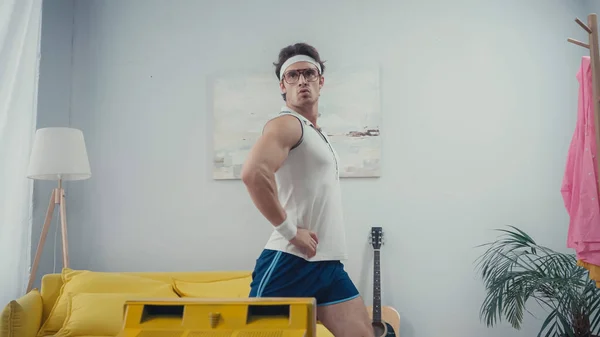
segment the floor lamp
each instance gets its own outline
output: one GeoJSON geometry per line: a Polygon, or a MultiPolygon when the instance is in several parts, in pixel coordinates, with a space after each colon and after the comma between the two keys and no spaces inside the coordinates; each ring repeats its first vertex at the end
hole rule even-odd
{"type": "Polygon", "coordinates": [[[63,267],[69,267],[68,241],[65,194],[63,187],[63,181],[72,180],[83,180],[91,177],[91,172],[84,139],[82,131],[73,128],[61,127],[43,128],[36,131],[27,174],[27,178],[38,180],[52,180],[58,182],[58,187],[52,191],[41,234],[29,278],[27,293],[32,289],[33,284],[55,208],[59,207],[62,241],[62,249],[63,267]]]}

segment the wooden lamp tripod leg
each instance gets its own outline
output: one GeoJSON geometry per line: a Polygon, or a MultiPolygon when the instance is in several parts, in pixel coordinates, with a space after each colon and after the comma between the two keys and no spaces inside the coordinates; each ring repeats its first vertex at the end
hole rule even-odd
{"type": "Polygon", "coordinates": [[[60,205],[61,231],[62,235],[63,263],[63,268],[69,268],[68,240],[67,230],[66,207],[66,203],[65,199],[64,190],[65,189],[59,188],[60,193],[59,195],[60,201],[60,205]]]}
{"type": "Polygon", "coordinates": [[[29,292],[32,288],[43,249],[49,229],[53,215],[56,199],[55,195],[56,193],[56,189],[54,189],[51,194],[51,196],[47,210],[45,220],[40,238],[37,246],[36,253],[30,274],[28,283],[27,292],[29,292]]]}
{"type": "Polygon", "coordinates": [[[66,213],[66,204],[61,182],[59,179],[59,187],[54,189],[52,191],[41,235],[37,247],[35,256],[30,274],[27,288],[27,292],[31,291],[38,267],[52,219],[55,207],[59,204],[59,210],[61,221],[62,242],[63,254],[63,267],[69,267],[67,232],[66,213]]]}

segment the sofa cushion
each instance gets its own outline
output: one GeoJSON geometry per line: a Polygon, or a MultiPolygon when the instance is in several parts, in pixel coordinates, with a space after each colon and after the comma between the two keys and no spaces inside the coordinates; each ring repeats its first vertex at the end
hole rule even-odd
{"type": "Polygon", "coordinates": [[[94,336],[116,336],[122,328],[124,316],[124,307],[125,301],[134,299],[145,298],[179,298],[173,291],[168,288],[164,287],[156,291],[147,293],[69,293],[67,305],[67,313],[64,324],[54,337],[71,337],[94,336]]]}
{"type": "Polygon", "coordinates": [[[60,330],[64,323],[68,312],[69,292],[74,294],[81,293],[149,293],[164,290],[173,292],[171,284],[136,276],[112,272],[96,272],[85,270],[73,270],[66,267],[62,273],[63,283],[58,298],[53,307],[48,318],[43,324],[36,336],[41,337],[54,334],[60,330]]]}
{"type": "Polygon", "coordinates": [[[123,274],[137,276],[165,282],[166,283],[171,283],[173,279],[191,282],[207,282],[220,281],[251,276],[252,271],[243,270],[233,271],[218,271],[212,270],[210,271],[175,272],[123,272],[123,274]]]}
{"type": "Polygon", "coordinates": [[[204,282],[191,282],[173,279],[173,287],[175,291],[179,296],[184,297],[209,298],[243,298],[248,297],[250,290],[250,285],[252,281],[251,275],[245,277],[229,279],[220,281],[204,282]]]}

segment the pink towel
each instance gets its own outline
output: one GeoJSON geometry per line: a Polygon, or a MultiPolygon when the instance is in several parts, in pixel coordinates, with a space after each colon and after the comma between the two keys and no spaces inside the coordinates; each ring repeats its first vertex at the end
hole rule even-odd
{"type": "Polygon", "coordinates": [[[561,189],[565,206],[570,217],[567,242],[567,247],[575,249],[578,259],[600,266],[600,205],[598,201],[597,169],[595,131],[593,110],[594,108],[592,99],[593,93],[590,58],[589,56],[584,56],[576,76],[579,83],[578,109],[576,126],[567,155],[567,161],[561,189]]]}

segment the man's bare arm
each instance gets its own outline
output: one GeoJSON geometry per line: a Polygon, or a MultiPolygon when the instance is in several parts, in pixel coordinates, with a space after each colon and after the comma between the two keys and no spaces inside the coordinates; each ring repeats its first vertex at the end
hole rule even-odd
{"type": "Polygon", "coordinates": [[[283,222],[287,216],[278,199],[276,183],[274,174],[279,168],[287,157],[290,150],[302,138],[302,127],[297,118],[290,116],[283,116],[269,121],[265,126],[262,134],[251,150],[242,168],[241,177],[254,203],[258,209],[273,226],[277,226],[283,222]]]}

